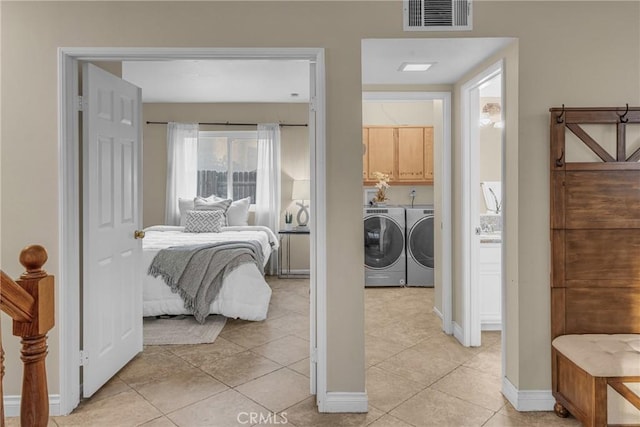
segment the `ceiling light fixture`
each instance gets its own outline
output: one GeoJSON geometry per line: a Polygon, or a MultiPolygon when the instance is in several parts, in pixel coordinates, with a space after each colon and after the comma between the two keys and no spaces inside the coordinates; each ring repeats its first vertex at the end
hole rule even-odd
{"type": "Polygon", "coordinates": [[[434,62],[429,63],[427,62],[405,62],[403,63],[402,63],[398,70],[401,71],[426,71],[436,63],[434,62]]]}

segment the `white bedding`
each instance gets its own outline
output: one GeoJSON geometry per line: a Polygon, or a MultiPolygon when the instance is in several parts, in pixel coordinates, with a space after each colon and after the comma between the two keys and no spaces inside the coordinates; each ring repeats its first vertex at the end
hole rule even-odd
{"type": "MultiPolygon", "coordinates": [[[[272,251],[278,248],[278,240],[270,228],[259,226],[245,226],[223,227],[221,233],[184,233],[184,227],[159,225],[146,228],[143,243],[144,277],[143,288],[143,316],[190,314],[185,310],[183,302],[179,295],[172,292],[161,277],[156,278],[145,274],[157,251],[171,246],[175,246],[225,241],[256,240],[260,242],[263,252],[265,266],[272,251]]],[[[219,294],[210,307],[210,314],[221,314],[227,317],[258,321],[266,318],[271,294],[271,290],[258,269],[254,264],[243,264],[229,274],[225,279],[219,294]]]]}

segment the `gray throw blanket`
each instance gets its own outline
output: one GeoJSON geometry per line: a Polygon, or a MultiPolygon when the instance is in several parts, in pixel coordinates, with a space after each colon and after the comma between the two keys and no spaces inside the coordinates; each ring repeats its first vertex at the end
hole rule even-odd
{"type": "Polygon", "coordinates": [[[249,241],[233,241],[204,244],[170,247],[159,251],[154,258],[148,270],[148,274],[154,277],[161,276],[174,293],[178,293],[184,301],[185,308],[191,312],[199,323],[204,323],[206,317],[209,313],[209,307],[220,291],[223,281],[227,275],[241,264],[253,262],[263,275],[263,256],[260,242],[253,240],[249,241]]]}

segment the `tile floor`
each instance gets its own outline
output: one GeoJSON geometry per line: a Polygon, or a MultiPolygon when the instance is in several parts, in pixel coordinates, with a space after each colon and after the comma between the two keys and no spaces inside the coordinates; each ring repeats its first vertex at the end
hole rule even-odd
{"type": "MultiPolygon", "coordinates": [[[[273,292],[268,320],[257,323],[230,319],[214,344],[201,345],[149,346],[90,399],[85,401],[68,417],[51,417],[51,426],[92,426],[200,427],[250,425],[249,412],[261,413],[271,425],[304,426],[352,426],[391,427],[414,426],[579,426],[575,419],[560,419],[550,412],[518,413],[501,394],[500,368],[501,358],[499,333],[483,333],[481,348],[465,348],[440,331],[439,320],[432,312],[434,290],[421,288],[367,288],[366,293],[366,337],[367,389],[370,407],[368,414],[319,414],[309,393],[308,328],[308,281],[269,279],[273,292]]],[[[18,426],[18,419],[8,419],[7,426],[18,426]]]]}

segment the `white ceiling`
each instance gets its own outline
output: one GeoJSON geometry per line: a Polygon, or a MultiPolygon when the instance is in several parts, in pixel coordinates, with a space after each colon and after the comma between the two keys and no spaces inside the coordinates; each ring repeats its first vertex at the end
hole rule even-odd
{"type": "Polygon", "coordinates": [[[309,61],[279,60],[183,60],[179,61],[126,61],[122,63],[122,78],[142,88],[143,102],[169,102],[192,103],[210,102],[215,103],[240,102],[300,102],[307,103],[309,99],[309,61]]]}
{"type": "Polygon", "coordinates": [[[446,39],[425,38],[421,39],[366,39],[362,41],[362,85],[391,84],[415,84],[428,85],[451,84],[456,83],[467,72],[489,57],[505,47],[515,39],[509,38],[452,38],[446,39]],[[402,72],[398,70],[403,62],[426,62],[437,63],[425,72],[402,72]]]}
{"type": "MultiPolygon", "coordinates": [[[[309,99],[309,62],[286,60],[183,60],[179,61],[123,61],[121,77],[142,88],[143,102],[218,103],[241,102],[253,103],[268,102],[296,102],[307,103],[309,99]]],[[[466,38],[444,39],[424,38],[420,39],[366,39],[362,41],[362,84],[367,85],[383,84],[388,85],[409,85],[414,84],[434,85],[455,83],[469,70],[510,43],[514,39],[506,38],[466,38]],[[424,62],[437,62],[427,72],[401,72],[397,70],[403,62],[424,62]]],[[[327,75],[328,79],[338,77],[327,75]]]]}

